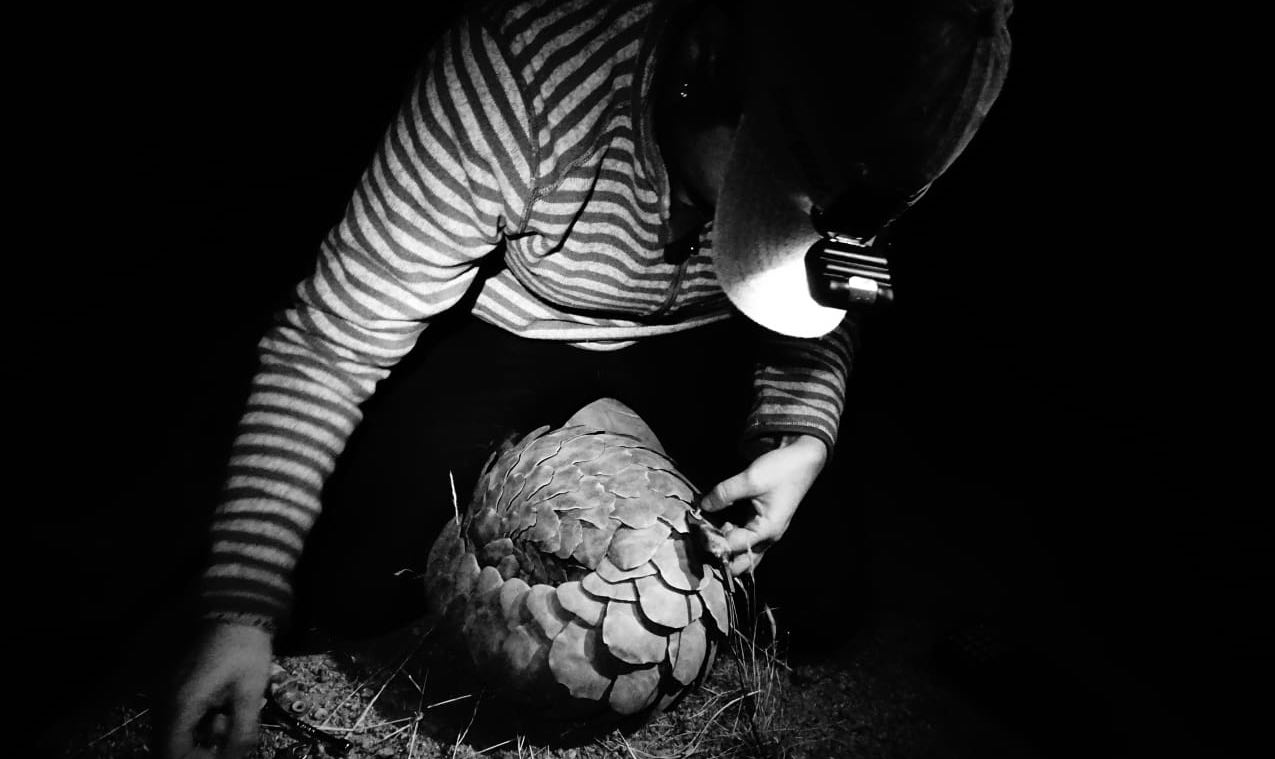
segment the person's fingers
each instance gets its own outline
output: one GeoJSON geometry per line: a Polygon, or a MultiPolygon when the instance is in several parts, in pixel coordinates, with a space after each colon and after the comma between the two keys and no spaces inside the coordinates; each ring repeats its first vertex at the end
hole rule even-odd
{"type": "Polygon", "coordinates": [[[226,744],[230,726],[230,717],[224,710],[224,704],[210,704],[208,708],[193,729],[193,748],[187,757],[219,757],[226,744]]]}
{"type": "Polygon", "coordinates": [[[258,737],[258,723],[262,697],[261,692],[253,692],[252,688],[240,687],[237,691],[233,706],[234,711],[223,759],[239,759],[244,756],[256,745],[258,737]]]}
{"type": "Polygon", "coordinates": [[[719,483],[702,498],[699,505],[702,510],[709,512],[719,511],[739,500],[763,494],[762,489],[758,487],[754,476],[747,470],[719,483]]]}
{"type": "Polygon", "coordinates": [[[754,519],[746,526],[736,528],[726,535],[726,543],[731,555],[752,549],[758,543],[768,539],[767,535],[762,534],[758,520],[754,519]]]}
{"type": "Polygon", "coordinates": [[[208,724],[206,740],[204,742],[208,745],[214,747],[220,747],[226,744],[228,738],[230,727],[230,717],[221,711],[211,716],[208,724]]]}
{"type": "Polygon", "coordinates": [[[742,576],[755,570],[764,552],[778,540],[777,532],[769,522],[763,518],[754,518],[747,526],[731,529],[726,537],[732,558],[730,566],[732,573],[742,576]]]}
{"type": "Polygon", "coordinates": [[[169,732],[163,745],[164,759],[186,759],[191,753],[193,746],[193,737],[188,729],[183,729],[174,722],[169,727],[169,732]]]}
{"type": "Polygon", "coordinates": [[[207,700],[189,697],[178,697],[177,707],[171,717],[164,746],[166,759],[184,759],[194,755],[196,731],[208,708],[207,700]]]}
{"type": "Polygon", "coordinates": [[[763,557],[763,553],[751,551],[745,551],[732,560],[730,567],[732,574],[737,577],[742,577],[755,572],[763,557]]]}

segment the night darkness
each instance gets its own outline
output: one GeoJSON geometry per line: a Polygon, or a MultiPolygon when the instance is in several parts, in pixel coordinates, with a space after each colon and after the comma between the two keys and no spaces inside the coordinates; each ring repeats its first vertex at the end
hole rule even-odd
{"type": "MultiPolygon", "coordinates": [[[[1236,397],[1225,358],[1235,337],[1216,306],[1226,293],[1183,283],[1208,251],[1183,229],[1205,215],[1211,188],[1187,175],[1162,146],[1170,129],[1190,130],[1158,56],[1130,49],[1135,19],[1094,19],[1021,1],[1011,22],[1014,56],[1005,91],[973,145],[908,218],[897,239],[898,307],[867,323],[838,464],[862,473],[850,493],[884,495],[894,514],[852,513],[831,518],[844,529],[900,528],[932,565],[901,568],[850,560],[866,605],[913,606],[916,583],[882,575],[950,576],[950,606],[968,609],[935,624],[985,620],[1033,654],[1016,678],[969,694],[1060,755],[1131,755],[1128,745],[1239,754],[1265,713],[1248,691],[1266,670],[1258,641],[1259,599],[1270,593],[1252,515],[1262,497],[1231,492],[1240,461],[1221,428],[1236,397]],[[1041,705],[1029,718],[1015,698],[1041,705]]],[[[18,527],[18,584],[34,591],[36,692],[68,702],[102,687],[113,658],[156,609],[168,606],[196,565],[202,521],[214,501],[231,433],[254,361],[254,342],[335,223],[447,9],[423,2],[404,12],[363,9],[296,19],[228,14],[82,19],[79,32],[55,36],[24,69],[18,162],[23,169],[9,257],[23,260],[9,284],[22,344],[12,356],[25,460],[13,475],[41,485],[18,489],[35,523],[18,527]]],[[[800,544],[770,562],[798,562],[800,544]]]]}

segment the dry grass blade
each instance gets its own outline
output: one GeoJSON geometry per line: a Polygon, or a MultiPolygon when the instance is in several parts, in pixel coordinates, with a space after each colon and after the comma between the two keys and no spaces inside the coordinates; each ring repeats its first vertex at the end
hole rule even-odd
{"type": "Polygon", "coordinates": [[[473,698],[476,694],[466,694],[459,696],[437,702],[423,708],[426,710],[453,703],[469,698],[473,698]]]}
{"type": "Polygon", "coordinates": [[[423,699],[424,691],[424,685],[427,684],[428,672],[426,672],[425,681],[419,685],[410,673],[406,673],[409,683],[420,693],[423,699]]]}
{"type": "Polygon", "coordinates": [[[449,470],[448,474],[452,500],[453,504],[455,523],[459,526],[461,523],[461,518],[459,511],[458,501],[454,477],[453,473],[449,470]]]}
{"type": "MultiPolygon", "coordinates": [[[[332,709],[329,715],[317,726],[319,729],[328,730],[332,729],[329,723],[340,711],[343,707],[358,695],[364,687],[370,683],[384,671],[383,668],[377,670],[367,677],[356,683],[349,693],[332,709]]],[[[351,728],[341,728],[348,731],[351,728]]]]}
{"type": "Polygon", "coordinates": [[[412,759],[417,741],[419,725],[424,713],[423,705],[425,692],[423,687],[428,684],[429,676],[429,670],[426,670],[422,676],[422,684],[418,686],[408,673],[408,678],[417,689],[419,694],[417,708],[413,716],[412,732],[409,741],[408,748],[407,759],[412,759]]]}
{"type": "Polygon", "coordinates": [[[369,745],[369,748],[374,747],[393,739],[406,731],[416,723],[414,721],[412,724],[404,725],[384,736],[378,739],[369,745]]]}
{"type": "Polygon", "coordinates": [[[470,729],[471,729],[476,718],[481,701],[481,693],[475,700],[474,708],[472,710],[470,719],[465,728],[457,737],[452,749],[452,755],[453,759],[457,756],[461,744],[468,735],[470,729]]]}
{"type": "MultiPolygon", "coordinates": [[[[626,747],[631,755],[635,757],[640,754],[643,759],[678,759],[685,755],[681,752],[670,754],[657,754],[635,748],[626,743],[626,747]]],[[[673,740],[668,741],[673,743],[673,740]]]]}
{"type": "Polygon", "coordinates": [[[374,696],[366,706],[352,727],[357,730],[391,682],[399,675],[410,660],[418,653],[431,632],[433,628],[420,635],[412,647],[382,684],[374,696]]]}
{"type": "Polygon", "coordinates": [[[514,739],[510,738],[476,752],[476,754],[481,755],[502,747],[514,741],[514,739]]]}
{"type": "Polygon", "coordinates": [[[85,744],[85,749],[91,748],[98,743],[108,738],[149,713],[151,708],[147,707],[138,712],[110,730],[85,744]]]}
{"type": "Polygon", "coordinates": [[[632,747],[629,743],[626,737],[622,734],[620,734],[620,739],[624,747],[631,758],[632,759],[637,759],[637,758],[632,747]]]}
{"type": "Polygon", "coordinates": [[[388,727],[400,724],[415,719],[414,715],[397,719],[384,721],[373,724],[358,727],[340,728],[333,727],[325,728],[325,732],[338,733],[347,733],[363,731],[372,731],[384,727],[388,727]]]}
{"type": "Polygon", "coordinates": [[[681,752],[680,756],[685,757],[689,757],[695,753],[698,749],[699,745],[707,731],[715,724],[722,713],[733,705],[742,701],[746,698],[756,695],[756,691],[740,694],[720,707],[699,730],[689,745],[681,752]]]}
{"type": "Polygon", "coordinates": [[[368,702],[351,728],[352,731],[358,731],[361,727],[365,719],[390,683],[402,668],[404,661],[381,685],[373,697],[368,702]]]}

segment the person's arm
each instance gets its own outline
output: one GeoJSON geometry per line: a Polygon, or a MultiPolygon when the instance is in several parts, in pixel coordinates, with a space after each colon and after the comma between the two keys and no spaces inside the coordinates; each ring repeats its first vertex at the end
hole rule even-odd
{"type": "Polygon", "coordinates": [[[260,364],[232,452],[227,487],[212,528],[213,551],[202,594],[210,617],[274,627],[285,618],[291,598],[288,577],[320,508],[319,492],[361,415],[359,407],[402,356],[410,350],[431,317],[453,306],[473,283],[478,260],[492,251],[506,230],[518,228],[530,193],[532,140],[525,109],[499,47],[479,24],[461,23],[441,40],[352,196],[344,218],[323,243],[315,272],[298,286],[295,301],[260,343],[260,364]]]}
{"type": "Polygon", "coordinates": [[[845,401],[845,392],[854,354],[855,326],[852,317],[846,317],[838,327],[823,337],[811,339],[789,337],[766,331],[760,342],[754,376],[754,403],[744,434],[746,440],[780,435],[809,435],[820,440],[831,450],[836,441],[839,424],[845,401]]]}
{"type": "Polygon", "coordinates": [[[800,504],[832,453],[845,400],[846,386],[854,354],[854,322],[848,317],[834,331],[818,339],[791,338],[768,332],[762,337],[754,377],[755,402],[745,430],[745,447],[754,456],[747,469],[721,482],[706,494],[700,505],[706,511],[719,511],[736,502],[748,500],[754,514],[744,526],[728,530],[727,539],[734,574],[754,571],[765,550],[784,535],[800,504]]]}
{"type": "Polygon", "coordinates": [[[480,24],[463,20],[439,41],[351,199],[344,218],[323,243],[315,272],[297,286],[295,300],[259,344],[260,363],[232,450],[226,489],[211,526],[211,554],[200,591],[204,617],[212,623],[179,682],[165,749],[169,756],[201,755],[193,743],[196,726],[215,712],[223,713],[224,756],[239,756],[256,736],[256,715],[269,664],[272,633],[285,621],[292,601],[291,576],[311,527],[320,514],[320,492],[361,415],[359,407],[396,362],[411,349],[429,318],[453,306],[473,283],[479,259],[490,253],[505,232],[518,230],[532,191],[535,137],[502,48],[480,24]]]}

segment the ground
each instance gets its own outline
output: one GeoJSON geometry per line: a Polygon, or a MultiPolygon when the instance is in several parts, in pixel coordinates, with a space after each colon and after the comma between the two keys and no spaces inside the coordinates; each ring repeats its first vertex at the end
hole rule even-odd
{"type": "MultiPolygon", "coordinates": [[[[877,505],[864,528],[868,591],[835,585],[822,594],[815,631],[808,616],[791,631],[781,622],[777,642],[767,642],[765,623],[759,640],[742,641],[718,661],[706,683],[676,708],[628,735],[611,731],[565,748],[534,743],[494,723],[477,691],[448,677],[426,620],[387,637],[355,644],[319,644],[316,651],[281,657],[276,701],[302,720],[353,743],[349,757],[545,757],[549,759],[704,757],[845,757],[918,759],[1165,756],[1164,746],[1175,738],[1156,705],[1155,697],[1095,653],[1076,630],[1050,618],[1049,630],[1024,634],[1021,613],[1016,630],[997,617],[969,614],[996,585],[933,523],[892,502],[887,493],[865,493],[864,502],[877,505]]],[[[55,756],[92,758],[148,756],[158,687],[151,680],[116,676],[87,707],[65,713],[48,744],[55,756]]],[[[307,745],[267,716],[256,757],[298,759],[307,745]]],[[[141,643],[122,666],[144,668],[156,656],[151,647],[141,643]]],[[[777,619],[786,620],[784,606],[776,601],[777,619]]]]}
{"type": "MultiPolygon", "coordinates": [[[[999,464],[993,478],[979,479],[980,449],[943,468],[896,421],[866,407],[849,421],[857,432],[832,466],[859,473],[841,496],[844,508],[800,517],[759,572],[764,597],[775,611],[781,645],[761,647],[775,661],[759,684],[744,658],[723,656],[702,688],[673,711],[627,737],[612,732],[571,748],[551,748],[483,724],[484,702],[471,691],[455,691],[431,670],[432,640],[420,641],[427,625],[365,644],[323,647],[278,659],[285,675],[279,701],[305,721],[353,740],[352,757],[514,756],[569,757],[844,757],[920,759],[1187,756],[1238,756],[1239,734],[1256,730],[1258,707],[1231,684],[1247,649],[1204,645],[1237,626],[1220,613],[1243,586],[1219,597],[1212,582],[1181,583],[1192,564],[1159,562],[1176,544],[1145,539],[1136,544],[1096,517],[1127,493],[1109,488],[1103,502],[1077,498],[1082,486],[1025,472],[1017,492],[999,464]]],[[[181,613],[173,567],[197,568],[200,525],[165,505],[170,498],[215,491],[217,457],[197,446],[176,444],[157,449],[147,477],[92,514],[45,529],[43,606],[38,606],[37,643],[23,662],[36,671],[16,679],[37,709],[35,734],[43,757],[146,757],[161,686],[182,646],[171,634],[181,613]]],[[[296,759],[295,740],[267,719],[258,756],[296,759]]],[[[213,415],[217,408],[194,395],[187,403],[213,415]]],[[[943,457],[955,450],[937,437],[943,457]]]]}
{"type": "MultiPolygon", "coordinates": [[[[1243,725],[1231,716],[1242,701],[1235,691],[1204,688],[1227,678],[1201,679],[1209,660],[1239,655],[1180,646],[1201,616],[1178,616],[1176,629],[1157,626],[1163,615],[1132,625],[1139,596],[1126,593],[1133,571],[1111,572],[1111,559],[1092,549],[1068,554],[1042,549],[1031,528],[1058,513],[1040,489],[1014,496],[982,485],[964,469],[956,479],[929,465],[898,432],[852,438],[843,452],[863,475],[844,493],[845,510],[809,517],[771,551],[758,579],[778,621],[779,645],[761,645],[763,668],[748,667],[750,646],[721,658],[703,686],[673,711],[629,735],[610,732],[568,749],[524,741],[484,719],[486,706],[474,689],[459,691],[433,668],[439,653],[422,623],[375,642],[324,646],[278,658],[283,674],[278,701],[301,719],[352,741],[351,757],[393,756],[622,757],[898,757],[902,759],[1224,756],[1243,725]],[[1129,631],[1165,631],[1160,638],[1137,638],[1139,659],[1115,647],[1129,631]],[[1077,596],[1101,583],[1110,587],[1106,594],[1077,596]],[[1131,607],[1119,617],[1108,599],[1131,607]],[[1150,659],[1152,670],[1133,666],[1150,659]]],[[[76,541],[57,531],[61,549],[47,552],[63,569],[47,595],[64,603],[80,598],[76,612],[47,615],[48,636],[34,650],[30,702],[40,706],[35,733],[43,755],[86,758],[146,756],[162,687],[182,646],[171,634],[182,612],[171,591],[154,590],[175,559],[139,549],[154,543],[128,540],[122,511],[108,510],[99,521],[85,520],[76,541]],[[153,611],[145,624],[124,624],[141,609],[153,611]]],[[[267,718],[257,756],[297,759],[296,739],[267,718]]],[[[168,478],[208,490],[175,463],[168,478]]],[[[143,486],[151,492],[176,493],[159,474],[143,486]]],[[[858,429],[890,430],[880,419],[858,418],[858,429]]],[[[192,448],[170,449],[199,462],[213,459],[192,448]]],[[[157,533],[158,506],[148,514],[148,535],[157,533]]],[[[165,532],[174,546],[180,527],[165,532]]]]}
{"type": "MultiPolygon", "coordinates": [[[[707,681],[678,707],[628,735],[611,731],[574,747],[546,748],[489,725],[476,729],[469,719],[483,712],[483,704],[470,693],[456,693],[432,679],[426,631],[416,627],[385,639],[317,654],[281,657],[275,700],[302,719],[352,743],[349,757],[533,757],[584,759],[613,756],[652,757],[889,757],[1038,756],[1024,741],[925,675],[924,666],[899,645],[902,630],[882,626],[859,635],[856,653],[819,662],[787,663],[766,657],[775,647],[760,647],[761,659],[728,655],[720,659],[707,681]]],[[[152,695],[140,692],[95,714],[67,733],[62,756],[99,757],[147,756],[152,727],[152,695]]],[[[266,715],[256,757],[303,757],[306,744],[266,715]]]]}

